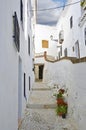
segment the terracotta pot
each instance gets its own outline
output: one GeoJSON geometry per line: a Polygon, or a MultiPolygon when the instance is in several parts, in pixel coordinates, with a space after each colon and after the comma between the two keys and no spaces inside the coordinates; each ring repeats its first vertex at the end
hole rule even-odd
{"type": "Polygon", "coordinates": [[[57,99],[57,105],[61,105],[64,104],[64,100],[62,98],[58,98],[60,99],[57,99]]]}

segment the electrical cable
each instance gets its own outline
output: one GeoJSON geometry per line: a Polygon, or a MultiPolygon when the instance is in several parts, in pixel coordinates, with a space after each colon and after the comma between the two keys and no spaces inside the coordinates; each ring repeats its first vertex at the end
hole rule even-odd
{"type": "Polygon", "coordinates": [[[74,5],[79,3],[81,1],[78,1],[76,2],[64,5],[51,8],[44,9],[36,10],[28,10],[31,11],[44,11],[57,9],[67,7],[65,6],[69,6],[74,5]]]}

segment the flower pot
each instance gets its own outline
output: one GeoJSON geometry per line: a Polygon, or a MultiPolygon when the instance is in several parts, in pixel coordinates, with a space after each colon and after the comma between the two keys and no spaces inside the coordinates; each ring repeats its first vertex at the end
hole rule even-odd
{"type": "Polygon", "coordinates": [[[58,98],[57,101],[57,105],[62,105],[64,102],[65,101],[61,98],[58,98]]]}

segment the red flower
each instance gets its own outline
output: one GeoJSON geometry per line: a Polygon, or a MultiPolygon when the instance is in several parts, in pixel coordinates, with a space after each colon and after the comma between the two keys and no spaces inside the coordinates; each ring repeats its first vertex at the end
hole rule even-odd
{"type": "Polygon", "coordinates": [[[64,89],[59,89],[59,94],[61,91],[62,95],[65,91],[64,89]]]}

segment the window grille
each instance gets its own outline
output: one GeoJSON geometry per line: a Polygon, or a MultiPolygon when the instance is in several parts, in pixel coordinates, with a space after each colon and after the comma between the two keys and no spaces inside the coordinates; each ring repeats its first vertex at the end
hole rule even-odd
{"type": "Polygon", "coordinates": [[[13,21],[13,29],[14,27],[13,36],[16,47],[19,53],[20,49],[20,32],[18,20],[16,12],[14,12],[13,21]]]}
{"type": "Polygon", "coordinates": [[[86,27],[84,30],[84,34],[85,42],[85,47],[86,45],[86,27]]]}
{"type": "Polygon", "coordinates": [[[73,16],[71,16],[70,19],[70,28],[74,27],[73,26],[73,16]]]}
{"type": "Polygon", "coordinates": [[[28,34],[28,53],[30,56],[30,36],[28,34]]]}
{"type": "Polygon", "coordinates": [[[22,0],[20,0],[20,19],[23,24],[23,4],[22,0]]]}

